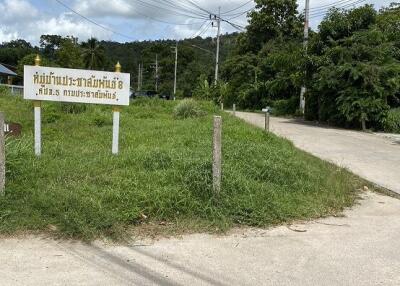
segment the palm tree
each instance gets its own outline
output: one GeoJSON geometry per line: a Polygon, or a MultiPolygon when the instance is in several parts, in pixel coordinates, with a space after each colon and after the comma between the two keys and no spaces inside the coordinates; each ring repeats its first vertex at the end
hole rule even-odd
{"type": "Polygon", "coordinates": [[[100,45],[99,41],[95,38],[90,38],[87,42],[83,42],[82,44],[83,50],[82,56],[85,67],[91,70],[95,69],[99,69],[103,67],[105,60],[105,56],[104,47],[100,45]]]}

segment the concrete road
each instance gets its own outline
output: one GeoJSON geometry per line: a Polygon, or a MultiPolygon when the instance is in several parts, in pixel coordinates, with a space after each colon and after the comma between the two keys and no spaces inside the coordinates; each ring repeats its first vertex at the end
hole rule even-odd
{"type": "MultiPolygon", "coordinates": [[[[277,118],[271,117],[271,131],[278,135],[286,138],[292,141],[295,146],[318,157],[331,162],[348,169],[354,173],[378,185],[400,194],[400,142],[396,136],[385,136],[333,128],[317,126],[293,119],[277,118]]],[[[264,115],[254,113],[236,112],[236,116],[254,125],[264,128],[264,115]]]]}
{"type": "Polygon", "coordinates": [[[329,218],[311,222],[279,227],[269,230],[252,229],[233,231],[230,235],[220,237],[202,234],[186,236],[172,239],[162,239],[155,242],[143,241],[124,246],[109,245],[99,242],[88,244],[77,242],[56,241],[38,237],[0,239],[0,285],[133,285],[230,285],[336,285],[345,286],[364,285],[400,285],[400,201],[394,198],[366,192],[360,204],[345,212],[346,217],[329,218]]]}

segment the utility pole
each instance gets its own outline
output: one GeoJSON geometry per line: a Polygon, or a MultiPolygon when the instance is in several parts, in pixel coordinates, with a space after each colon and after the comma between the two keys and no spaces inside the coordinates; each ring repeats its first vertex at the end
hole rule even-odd
{"type": "Polygon", "coordinates": [[[143,84],[143,63],[141,63],[140,76],[140,90],[142,90],[143,84]]]}
{"type": "Polygon", "coordinates": [[[178,56],[178,41],[176,41],[176,45],[174,50],[175,52],[175,61],[174,78],[174,95],[173,99],[176,100],[176,96],[177,82],[177,72],[178,56]]]}
{"type": "Polygon", "coordinates": [[[159,69],[158,64],[158,54],[156,54],[155,70],[155,91],[158,92],[158,67],[159,69]]]}
{"type": "MultiPolygon", "coordinates": [[[[306,56],[307,54],[308,43],[309,35],[309,26],[310,6],[310,0],[306,0],[305,5],[305,15],[304,34],[304,40],[303,45],[305,53],[306,56]]],[[[305,99],[306,87],[304,84],[301,89],[300,100],[300,109],[303,114],[304,114],[305,108],[305,99]]],[[[304,71],[304,75],[306,75],[306,71],[304,71]]]]}
{"type": "Polygon", "coordinates": [[[141,84],[141,65],[139,62],[138,73],[138,91],[142,90],[141,89],[140,82],[141,84]]]}
{"type": "Polygon", "coordinates": [[[221,11],[221,7],[219,7],[218,10],[218,16],[214,15],[214,19],[218,20],[217,21],[217,43],[216,58],[215,75],[215,84],[216,86],[218,81],[219,63],[219,59],[220,41],[220,30],[221,20],[220,15],[221,11]]]}

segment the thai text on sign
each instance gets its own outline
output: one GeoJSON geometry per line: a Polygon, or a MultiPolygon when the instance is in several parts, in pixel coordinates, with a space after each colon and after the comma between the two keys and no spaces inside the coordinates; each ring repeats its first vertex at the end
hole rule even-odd
{"type": "Polygon", "coordinates": [[[130,85],[130,74],[126,73],[97,71],[33,66],[24,66],[24,99],[36,100],[84,103],[116,105],[129,105],[130,85]]]}

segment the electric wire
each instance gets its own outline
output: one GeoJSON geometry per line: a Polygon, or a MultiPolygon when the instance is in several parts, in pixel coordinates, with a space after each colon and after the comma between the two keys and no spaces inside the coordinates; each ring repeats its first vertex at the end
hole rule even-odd
{"type": "Polygon", "coordinates": [[[124,37],[128,39],[134,40],[134,38],[130,36],[111,29],[98,23],[91,19],[81,14],[70,7],[61,1],[60,0],[56,0],[58,3],[70,11],[86,20],[87,21],[103,29],[120,36],[124,37]]]}

